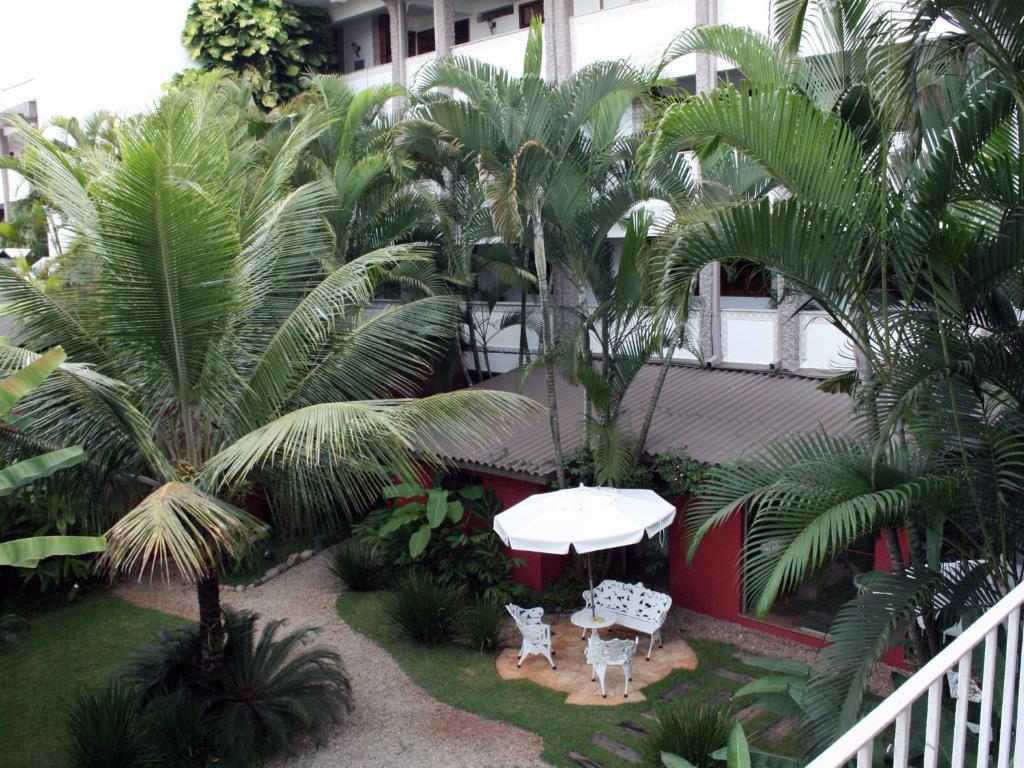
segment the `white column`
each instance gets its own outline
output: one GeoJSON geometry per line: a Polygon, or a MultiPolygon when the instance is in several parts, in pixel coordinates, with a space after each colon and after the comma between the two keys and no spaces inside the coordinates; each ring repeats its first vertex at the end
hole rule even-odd
{"type": "Polygon", "coordinates": [[[450,55],[454,42],[454,0],[433,0],[433,9],[435,50],[437,58],[450,55]]]}
{"type": "MultiPolygon", "coordinates": [[[[389,15],[389,23],[392,81],[403,87],[407,86],[406,68],[407,48],[407,29],[405,0],[383,0],[389,15]]],[[[404,105],[404,100],[396,98],[392,108],[399,113],[404,105]]]]}
{"type": "MultiPolygon", "coordinates": [[[[715,57],[704,53],[697,53],[696,58],[696,92],[701,93],[713,90],[717,84],[717,62],[715,57]]],[[[718,24],[718,0],[696,0],[695,9],[695,26],[712,26],[718,24]]]]}
{"type": "MultiPolygon", "coordinates": [[[[714,365],[722,360],[721,336],[721,318],[720,309],[721,273],[720,264],[716,261],[704,267],[699,277],[701,304],[700,345],[702,354],[708,363],[714,365]]],[[[713,90],[717,84],[717,60],[708,54],[698,53],[696,57],[696,92],[701,93],[713,90]]],[[[695,0],[695,26],[713,25],[717,23],[717,0],[695,0]]]]}
{"type": "Polygon", "coordinates": [[[543,0],[543,20],[544,78],[551,83],[558,83],[556,43],[557,39],[555,28],[557,16],[556,9],[557,0],[543,0]]]}
{"type": "Polygon", "coordinates": [[[557,81],[561,82],[569,78],[573,72],[572,59],[571,36],[571,20],[573,13],[573,0],[554,0],[555,21],[554,25],[555,45],[555,73],[557,81]]]}

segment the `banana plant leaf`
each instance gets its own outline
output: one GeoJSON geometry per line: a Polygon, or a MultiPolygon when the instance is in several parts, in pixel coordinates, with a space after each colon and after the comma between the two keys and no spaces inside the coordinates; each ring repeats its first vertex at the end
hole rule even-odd
{"type": "Polygon", "coordinates": [[[105,537],[79,536],[41,536],[14,540],[0,543],[0,566],[11,566],[19,568],[35,568],[41,559],[56,556],[76,556],[103,551],[106,545],[105,537]]]}
{"type": "Polygon", "coordinates": [[[0,416],[6,414],[17,402],[23,396],[41,384],[43,380],[61,364],[67,356],[61,347],[55,347],[28,365],[0,381],[0,416]]]}
{"type": "Polygon", "coordinates": [[[32,457],[4,468],[0,470],[0,496],[6,496],[21,487],[38,479],[50,476],[57,471],[76,465],[85,460],[86,455],[83,449],[77,445],[69,448],[62,449],[32,457]]]}

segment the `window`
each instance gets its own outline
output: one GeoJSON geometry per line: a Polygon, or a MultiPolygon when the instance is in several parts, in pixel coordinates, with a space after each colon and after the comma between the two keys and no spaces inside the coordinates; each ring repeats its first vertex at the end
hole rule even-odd
{"type": "Polygon", "coordinates": [[[408,31],[407,43],[408,45],[407,56],[413,56],[428,53],[436,49],[434,32],[433,28],[419,32],[408,31]]]}
{"type": "Polygon", "coordinates": [[[391,62],[390,25],[389,15],[386,12],[377,16],[375,20],[375,35],[377,46],[377,64],[387,64],[391,62]]]}
{"type": "Polygon", "coordinates": [[[741,262],[731,265],[727,268],[723,266],[721,280],[721,296],[768,297],[771,295],[771,276],[762,268],[751,262],[741,262]]]}
{"type": "Polygon", "coordinates": [[[469,18],[455,21],[454,38],[454,44],[468,43],[470,40],[470,29],[469,18]]]}
{"type": "Polygon", "coordinates": [[[519,16],[519,25],[520,29],[526,28],[530,27],[532,19],[536,16],[543,22],[543,0],[533,0],[533,1],[520,4],[518,8],[519,16]]]}

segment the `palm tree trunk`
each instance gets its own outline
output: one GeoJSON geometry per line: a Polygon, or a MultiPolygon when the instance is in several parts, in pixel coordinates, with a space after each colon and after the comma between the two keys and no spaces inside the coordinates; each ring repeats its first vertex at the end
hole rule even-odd
{"type": "Polygon", "coordinates": [[[562,489],[566,486],[555,383],[555,369],[553,357],[553,326],[547,280],[547,266],[542,216],[539,203],[534,203],[531,211],[534,251],[542,316],[542,325],[541,346],[545,359],[544,363],[550,426],[555,456],[557,486],[562,489]]]}
{"type": "Polygon", "coordinates": [[[489,345],[486,336],[481,335],[481,344],[483,356],[487,377],[489,379],[494,376],[489,356],[489,345]]]}
{"type": "Polygon", "coordinates": [[[477,381],[481,380],[482,367],[481,367],[479,353],[476,342],[475,323],[472,306],[472,300],[468,290],[465,298],[466,318],[468,330],[469,344],[472,353],[477,381]]]}
{"type": "MultiPolygon", "coordinates": [[[[520,325],[519,350],[519,368],[530,362],[530,355],[526,321],[527,313],[527,298],[526,287],[524,284],[520,290],[520,317],[521,321],[520,325]]],[[[524,268],[529,269],[528,259],[528,255],[525,249],[522,249],[523,253],[522,259],[524,268]]]]}
{"type": "Polygon", "coordinates": [[[206,577],[197,583],[197,594],[199,610],[200,667],[208,677],[217,677],[222,670],[225,639],[225,634],[222,616],[219,589],[219,575],[215,569],[210,571],[206,577]]]}
{"type": "MultiPolygon", "coordinates": [[[[589,309],[587,304],[585,276],[581,274],[578,288],[577,307],[581,318],[582,330],[581,346],[579,352],[580,358],[578,363],[582,366],[592,366],[593,362],[590,347],[590,332],[588,322],[589,309]]],[[[583,444],[585,449],[592,450],[591,441],[591,399],[587,388],[583,386],[583,405],[582,409],[583,427],[583,444]]]]}
{"type": "Polygon", "coordinates": [[[648,405],[643,422],[634,447],[632,459],[633,466],[637,466],[642,455],[648,434],[653,422],[657,404],[672,361],[674,350],[682,341],[682,336],[685,325],[681,322],[677,322],[672,339],[673,346],[662,359],[657,380],[648,405]]]}

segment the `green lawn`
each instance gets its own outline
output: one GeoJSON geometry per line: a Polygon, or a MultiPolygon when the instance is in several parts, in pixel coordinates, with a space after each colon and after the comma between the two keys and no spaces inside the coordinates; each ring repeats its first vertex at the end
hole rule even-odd
{"type": "MultiPolygon", "coordinates": [[[[587,707],[564,704],[565,695],[525,681],[502,681],[494,669],[494,656],[457,646],[423,648],[397,639],[394,631],[385,618],[383,608],[388,593],[341,593],[336,604],[340,615],[351,626],[388,650],[411,678],[439,700],[477,714],[516,725],[542,736],[545,746],[543,757],[553,765],[576,768],[565,756],[572,751],[588,756],[606,768],[629,768],[630,764],[591,743],[598,732],[620,743],[641,750],[643,739],[623,729],[620,724],[626,721],[648,728],[652,722],[641,713],[662,707],[658,697],[689,679],[698,685],[673,702],[702,702],[724,689],[734,690],[743,684],[714,674],[714,668],[757,674],[732,656],[741,649],[727,644],[697,641],[690,644],[698,655],[699,667],[696,671],[679,670],[643,691],[649,700],[612,707],[587,707]]],[[[770,747],[773,752],[795,756],[800,754],[799,734],[794,732],[770,747]]],[[[758,746],[757,734],[775,721],[772,715],[760,715],[744,724],[753,745],[758,746]]]]}
{"type": "Polygon", "coordinates": [[[0,654],[0,762],[6,768],[24,768],[61,765],[63,745],[63,713],[70,699],[83,688],[102,685],[118,667],[126,653],[139,645],[152,640],[158,627],[186,625],[183,619],[134,606],[107,594],[93,594],[85,597],[66,607],[35,617],[18,644],[0,654]]]}

